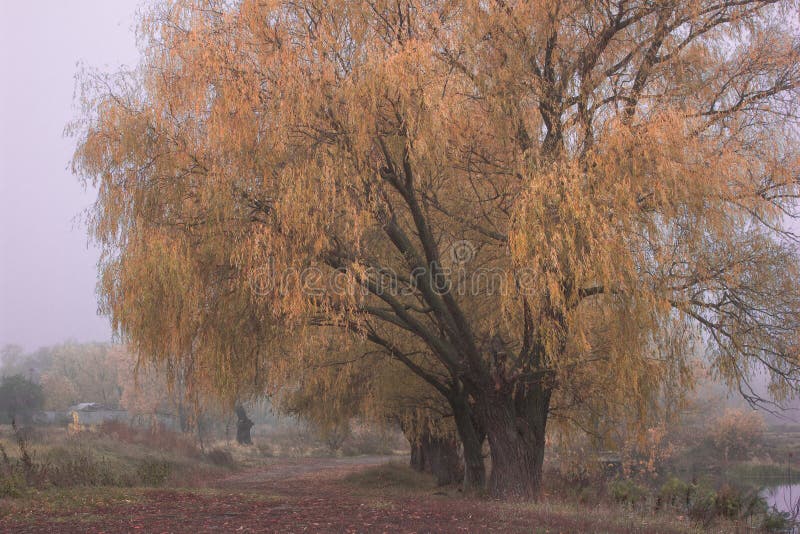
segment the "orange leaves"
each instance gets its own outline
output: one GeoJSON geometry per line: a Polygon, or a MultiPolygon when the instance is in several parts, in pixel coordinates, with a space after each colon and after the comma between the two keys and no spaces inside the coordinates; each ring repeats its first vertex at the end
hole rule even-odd
{"type": "Polygon", "coordinates": [[[97,89],[76,156],[75,168],[101,189],[90,227],[105,249],[101,294],[115,324],[141,348],[189,368],[224,391],[277,385],[306,364],[327,361],[327,337],[311,334],[318,328],[337,328],[362,343],[369,334],[406,354],[424,372],[491,384],[490,371],[512,382],[539,372],[557,374],[559,389],[586,384],[594,398],[635,399],[640,412],[683,359],[673,354],[667,363],[654,360],[664,349],[665,330],[682,320],[702,324],[728,375],[739,373],[739,360],[766,361],[784,373],[795,355],[800,297],[790,283],[798,270],[785,240],[783,216],[797,213],[797,123],[792,111],[799,79],[793,36],[758,3],[696,1],[655,6],[652,2],[628,2],[601,9],[593,2],[530,3],[309,2],[173,3],[149,15],[138,85],[97,89]],[[508,357],[496,364],[486,348],[497,334],[508,357]]]}

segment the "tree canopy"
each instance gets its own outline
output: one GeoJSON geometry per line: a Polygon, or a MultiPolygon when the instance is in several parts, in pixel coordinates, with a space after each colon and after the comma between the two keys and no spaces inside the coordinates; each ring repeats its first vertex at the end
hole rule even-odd
{"type": "Polygon", "coordinates": [[[41,410],[44,404],[44,394],[41,386],[22,375],[3,376],[0,382],[0,414],[5,422],[28,422],[37,411],[41,410]]]}
{"type": "Polygon", "coordinates": [[[798,217],[800,44],[796,3],[761,0],[624,1],[318,2],[178,0],[158,5],[143,21],[142,63],[134,72],[86,77],[74,170],[100,192],[89,221],[92,234],[103,247],[100,288],[103,307],[137,352],[187,368],[196,385],[227,393],[285,386],[294,372],[316,361],[334,338],[404,365],[451,405],[464,447],[486,434],[493,454],[489,489],[496,495],[534,496],[539,490],[548,419],[560,406],[579,410],[594,398],[609,398],[605,408],[646,412],[663,386],[689,386],[688,353],[669,349],[675,329],[695,328],[717,373],[746,394],[753,369],[766,370],[777,397],[797,392],[800,295],[794,220],[798,217]]]}

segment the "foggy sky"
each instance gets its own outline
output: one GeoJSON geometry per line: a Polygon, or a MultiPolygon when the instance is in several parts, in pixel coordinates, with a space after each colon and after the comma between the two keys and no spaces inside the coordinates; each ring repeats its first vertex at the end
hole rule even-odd
{"type": "Polygon", "coordinates": [[[75,141],[62,135],[65,124],[75,118],[73,96],[78,62],[105,71],[115,71],[122,65],[134,65],[137,60],[134,26],[139,0],[0,0],[0,346],[15,342],[28,350],[70,339],[81,341],[105,341],[111,337],[107,319],[98,316],[95,291],[98,250],[88,246],[85,228],[76,218],[93,202],[94,191],[85,191],[68,169],[75,141]]]}

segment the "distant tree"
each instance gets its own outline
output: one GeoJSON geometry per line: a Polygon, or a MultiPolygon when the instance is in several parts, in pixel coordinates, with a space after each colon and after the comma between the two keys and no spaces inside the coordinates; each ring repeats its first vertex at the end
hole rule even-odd
{"type": "Polygon", "coordinates": [[[54,347],[43,347],[29,353],[17,345],[7,345],[0,352],[0,356],[2,356],[2,365],[0,365],[0,374],[5,375],[10,375],[19,374],[25,376],[34,380],[38,380],[43,372],[51,367],[53,363],[53,351],[54,347]]]}
{"type": "Polygon", "coordinates": [[[45,408],[49,410],[63,410],[82,401],[81,395],[73,381],[61,373],[49,371],[44,372],[41,378],[41,382],[45,396],[45,408]]]}
{"type": "Polygon", "coordinates": [[[19,374],[3,377],[0,383],[0,414],[6,422],[16,421],[21,422],[29,421],[34,413],[41,410],[44,404],[44,394],[42,386],[19,374]]]}
{"type": "Polygon", "coordinates": [[[122,389],[122,385],[118,380],[118,374],[117,367],[119,363],[114,351],[118,348],[113,345],[105,343],[80,343],[69,342],[49,348],[52,355],[52,362],[49,368],[50,375],[60,375],[72,383],[82,402],[97,402],[109,408],[118,408],[122,389]]]}
{"type": "Polygon", "coordinates": [[[764,434],[766,428],[762,415],[752,410],[747,411],[735,409],[729,409],[713,423],[708,435],[716,451],[722,454],[723,461],[727,462],[733,460],[746,460],[758,451],[763,442],[764,434]]]}
{"type": "Polygon", "coordinates": [[[6,374],[11,374],[7,372],[21,357],[25,353],[21,346],[13,344],[5,344],[0,350],[0,371],[2,371],[6,374]]]}
{"type": "Polygon", "coordinates": [[[118,407],[121,387],[117,380],[117,362],[114,356],[115,346],[105,343],[78,343],[73,341],[41,348],[29,353],[13,347],[4,349],[4,364],[1,372],[6,375],[21,374],[43,384],[48,384],[54,388],[45,387],[47,396],[52,398],[47,401],[48,406],[63,408],[65,403],[69,404],[82,401],[100,403],[110,408],[118,407]]]}

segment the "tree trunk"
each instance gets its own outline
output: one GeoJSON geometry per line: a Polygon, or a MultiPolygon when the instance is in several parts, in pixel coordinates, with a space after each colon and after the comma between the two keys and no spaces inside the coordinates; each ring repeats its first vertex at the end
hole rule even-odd
{"type": "Polygon", "coordinates": [[[418,440],[412,437],[413,438],[408,438],[410,443],[411,450],[410,467],[416,471],[423,472],[425,468],[425,463],[423,453],[423,449],[421,445],[418,440]]]}
{"type": "Polygon", "coordinates": [[[420,439],[425,467],[425,471],[434,475],[439,486],[447,485],[455,483],[463,478],[462,463],[458,453],[458,443],[456,439],[444,437],[435,437],[428,434],[420,439]]]}
{"type": "Polygon", "coordinates": [[[545,443],[545,432],[550,399],[550,391],[532,384],[528,392],[514,395],[510,393],[494,392],[487,394],[482,407],[485,415],[484,420],[491,451],[492,467],[488,488],[491,495],[499,498],[522,499],[537,499],[541,488],[545,443]]]}
{"type": "Polygon", "coordinates": [[[236,439],[239,444],[243,444],[250,445],[252,442],[250,431],[254,423],[247,416],[243,406],[238,406],[236,409],[236,413],[238,418],[236,439]]]}
{"type": "Polygon", "coordinates": [[[196,426],[197,434],[201,452],[205,454],[204,426],[203,415],[198,415],[196,422],[196,426]]]}
{"type": "Polygon", "coordinates": [[[436,477],[438,485],[447,485],[457,482],[463,477],[462,462],[458,453],[458,441],[453,438],[433,436],[430,432],[424,430],[423,434],[415,437],[406,435],[411,447],[410,467],[416,471],[430,473],[436,477]]]}
{"type": "Polygon", "coordinates": [[[190,430],[189,419],[185,409],[182,401],[179,400],[177,404],[178,420],[181,433],[188,433],[190,430]]]}
{"type": "Polygon", "coordinates": [[[472,492],[483,489],[486,482],[486,470],[482,450],[485,437],[485,431],[478,423],[466,399],[460,397],[451,399],[450,403],[453,410],[455,421],[461,442],[463,453],[463,464],[464,471],[463,488],[465,492],[472,492]]]}

